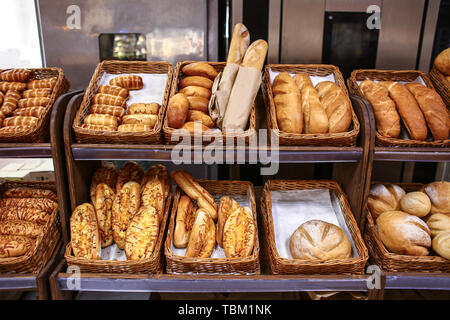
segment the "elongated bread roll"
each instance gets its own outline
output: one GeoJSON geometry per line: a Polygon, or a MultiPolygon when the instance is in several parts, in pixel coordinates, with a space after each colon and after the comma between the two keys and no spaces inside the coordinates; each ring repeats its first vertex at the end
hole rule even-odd
{"type": "Polygon", "coordinates": [[[239,204],[232,198],[229,196],[224,196],[220,199],[218,213],[217,236],[217,243],[221,246],[223,247],[223,231],[226,223],[228,219],[231,215],[233,213],[240,208],[239,204]]]}
{"type": "Polygon", "coordinates": [[[179,87],[181,89],[190,86],[197,86],[205,88],[211,90],[211,89],[213,85],[213,81],[208,78],[201,76],[189,76],[180,80],[179,87]]]}
{"type": "Polygon", "coordinates": [[[18,107],[20,108],[24,108],[36,106],[46,106],[49,104],[50,100],[50,98],[48,97],[38,97],[36,98],[30,98],[22,99],[18,101],[18,107]]]}
{"type": "Polygon", "coordinates": [[[102,248],[113,244],[112,227],[112,207],[114,202],[115,196],[114,190],[104,183],[99,183],[96,188],[96,193],[94,207],[97,219],[102,248]]]}
{"type": "Polygon", "coordinates": [[[33,246],[35,242],[32,238],[23,236],[9,235],[0,235],[0,258],[18,257],[26,254],[33,246]]]}
{"type": "Polygon", "coordinates": [[[196,214],[198,209],[188,196],[182,195],[178,203],[175,227],[173,237],[173,245],[177,248],[186,248],[188,243],[194,222],[196,218],[196,214]]]}
{"type": "Polygon", "coordinates": [[[52,91],[52,89],[48,88],[41,88],[39,89],[29,89],[24,91],[23,94],[23,98],[46,97],[48,97],[51,95],[52,91]]]}
{"type": "Polygon", "coordinates": [[[57,202],[49,199],[41,198],[6,198],[0,200],[0,207],[7,207],[26,208],[37,209],[48,213],[52,213],[58,206],[57,202]]]}
{"type": "Polygon", "coordinates": [[[191,134],[200,134],[206,131],[208,131],[211,129],[199,122],[189,121],[185,123],[184,123],[182,127],[180,129],[188,131],[191,134]]]}
{"type": "Polygon", "coordinates": [[[126,232],[125,243],[125,252],[128,260],[137,260],[150,258],[155,248],[159,234],[159,219],[155,208],[148,206],[142,206],[133,217],[132,217],[126,232]]]}
{"type": "Polygon", "coordinates": [[[98,125],[86,124],[82,124],[81,127],[82,128],[90,130],[101,131],[116,131],[119,129],[116,127],[112,126],[98,125]]]}
{"type": "Polygon", "coordinates": [[[138,90],[143,88],[144,86],[142,77],[135,75],[131,75],[129,76],[122,76],[116,77],[110,80],[109,84],[113,86],[117,86],[130,90],[138,90]]]}
{"type": "Polygon", "coordinates": [[[158,103],[134,103],[127,107],[127,114],[148,114],[157,115],[159,114],[160,106],[158,103]]]}
{"type": "Polygon", "coordinates": [[[3,127],[14,126],[28,126],[33,127],[37,126],[38,118],[29,116],[14,116],[9,118],[5,118],[3,122],[3,127]]]}
{"type": "Polygon", "coordinates": [[[26,83],[18,82],[7,82],[3,81],[5,82],[0,82],[0,91],[5,92],[6,92],[9,90],[19,91],[23,91],[27,88],[27,84],[26,83]]]}
{"type": "Polygon", "coordinates": [[[212,128],[215,126],[214,122],[210,116],[200,111],[194,110],[189,110],[188,112],[187,121],[199,122],[206,126],[210,128],[212,128]]]}
{"type": "Polygon", "coordinates": [[[442,99],[435,90],[428,88],[421,84],[415,83],[409,83],[405,85],[409,91],[414,95],[424,115],[428,125],[435,140],[444,140],[448,138],[450,126],[449,114],[446,106],[442,99]]]}
{"type": "Polygon", "coordinates": [[[223,247],[227,258],[247,257],[252,254],[256,237],[256,228],[251,210],[246,207],[242,207],[233,212],[226,221],[223,233],[223,247]]]}
{"type": "Polygon", "coordinates": [[[450,76],[450,48],[448,48],[439,53],[439,54],[434,61],[434,65],[439,71],[445,75],[450,76]]]}
{"type": "Polygon", "coordinates": [[[117,127],[119,122],[119,118],[114,116],[102,114],[89,114],[84,119],[84,124],[99,125],[114,127],[117,127]]]}
{"type": "Polygon", "coordinates": [[[313,84],[308,74],[304,73],[297,73],[299,74],[295,74],[293,78],[296,85],[300,93],[304,86],[309,85],[309,86],[313,86],[313,84]]]}
{"type": "Polygon", "coordinates": [[[281,131],[289,133],[302,133],[303,127],[303,116],[300,93],[294,80],[287,72],[281,72],[274,80],[272,88],[273,92],[278,126],[281,131]]]}
{"type": "MultiPolygon", "coordinates": [[[[44,79],[37,80],[33,80],[27,83],[26,86],[29,89],[51,88],[53,88],[55,85],[57,81],[57,77],[53,77],[44,79]]],[[[25,89],[24,87],[23,91],[25,89]]]]}
{"type": "Polygon", "coordinates": [[[132,114],[130,115],[126,115],[122,117],[122,124],[141,124],[146,125],[152,128],[156,125],[158,119],[158,115],[148,114],[132,114]]]}
{"type": "Polygon", "coordinates": [[[32,70],[22,69],[12,69],[14,70],[3,71],[5,72],[0,73],[0,80],[4,81],[19,82],[27,82],[32,74],[32,70]]]}
{"type": "Polygon", "coordinates": [[[305,85],[301,90],[301,95],[302,107],[304,122],[305,134],[311,134],[324,133],[328,132],[328,118],[325,110],[321,103],[317,92],[313,86],[309,85],[305,85]]]}
{"type": "Polygon", "coordinates": [[[189,86],[180,90],[179,93],[181,93],[187,96],[195,96],[202,97],[209,100],[211,96],[211,92],[210,90],[203,87],[197,86],[189,86]]]}
{"type": "Polygon", "coordinates": [[[121,118],[125,113],[125,109],[123,107],[117,106],[105,105],[99,104],[95,104],[90,106],[90,113],[93,114],[103,114],[110,115],[121,118]]]}
{"type": "Polygon", "coordinates": [[[243,58],[249,46],[250,40],[250,36],[246,26],[240,23],[237,23],[234,28],[232,38],[231,40],[227,58],[227,63],[241,64],[243,58]]]}
{"type": "Polygon", "coordinates": [[[0,111],[6,115],[9,115],[17,108],[18,102],[21,98],[21,96],[20,92],[12,90],[8,90],[10,91],[7,91],[4,97],[4,102],[0,109],[0,111]]]}
{"type": "Polygon", "coordinates": [[[141,186],[144,186],[148,181],[153,179],[155,178],[159,179],[162,183],[164,190],[164,201],[168,196],[171,191],[170,177],[168,169],[163,165],[161,164],[157,164],[152,166],[144,173],[144,175],[141,180],[141,186]]]}
{"type": "Polygon", "coordinates": [[[117,168],[113,167],[106,166],[102,166],[97,169],[94,173],[91,179],[90,192],[91,200],[94,205],[95,203],[96,189],[98,184],[101,183],[106,183],[111,189],[115,190],[119,172],[118,174],[117,168]]]}
{"type": "Polygon", "coordinates": [[[21,220],[38,223],[39,224],[43,224],[47,223],[51,216],[48,212],[41,210],[33,208],[15,207],[0,207],[0,220],[21,220]]]}
{"type": "Polygon", "coordinates": [[[93,206],[87,202],[76,207],[70,219],[71,240],[71,244],[74,256],[82,258],[97,260],[101,259],[101,240],[98,228],[96,214],[93,206]]]}
{"type": "Polygon", "coordinates": [[[187,257],[209,258],[214,250],[215,244],[215,236],[216,230],[214,221],[210,215],[203,208],[197,209],[196,217],[189,239],[185,255],[187,257]]]}
{"type": "Polygon", "coordinates": [[[0,221],[0,235],[9,235],[24,236],[34,238],[38,237],[39,235],[43,233],[44,225],[32,222],[19,220],[7,220],[3,221],[0,221]]]}
{"type": "Polygon", "coordinates": [[[184,66],[182,69],[183,74],[187,76],[201,76],[209,78],[210,80],[214,80],[218,73],[213,66],[205,62],[195,62],[184,66]]]}
{"type": "Polygon", "coordinates": [[[16,133],[26,131],[31,129],[35,127],[27,126],[17,125],[19,126],[9,126],[0,128],[0,134],[4,133],[8,134],[12,133],[16,133]]]}
{"type": "Polygon", "coordinates": [[[126,100],[123,98],[119,96],[110,95],[108,94],[98,93],[93,96],[92,101],[93,104],[99,104],[106,105],[119,106],[124,107],[126,104],[126,100]]]}
{"type": "Polygon", "coordinates": [[[117,131],[122,132],[143,132],[150,131],[154,128],[150,126],[142,124],[123,124],[118,127],[117,131]]]}
{"type": "Polygon", "coordinates": [[[38,118],[43,114],[46,109],[45,107],[39,106],[34,106],[32,107],[22,108],[16,109],[13,113],[14,116],[29,116],[38,118]]]}
{"type": "Polygon", "coordinates": [[[336,133],[347,132],[351,124],[352,120],[351,104],[341,88],[335,83],[328,81],[324,81],[316,85],[316,89],[323,107],[325,108],[328,117],[329,127],[329,133],[336,133]]]}
{"type": "Polygon", "coordinates": [[[189,102],[189,110],[193,110],[202,111],[200,112],[208,113],[208,110],[209,100],[205,98],[201,97],[192,96],[188,96],[187,98],[189,102]]]}
{"type": "Polygon", "coordinates": [[[168,103],[167,114],[167,123],[170,128],[178,129],[182,127],[186,120],[189,108],[189,102],[186,96],[182,93],[178,93],[171,97],[168,103]]]}
{"type": "Polygon", "coordinates": [[[165,191],[163,182],[156,176],[147,181],[144,185],[141,185],[141,205],[145,207],[145,206],[149,206],[155,208],[160,224],[162,221],[164,213],[165,201],[165,191]]]}
{"type": "Polygon", "coordinates": [[[17,187],[15,188],[11,188],[5,191],[3,195],[3,198],[44,198],[49,199],[54,201],[58,201],[58,198],[56,192],[52,191],[53,190],[34,188],[22,187],[17,187]]]}
{"type": "Polygon", "coordinates": [[[245,67],[253,67],[259,69],[257,70],[262,70],[266,57],[268,49],[268,45],[266,41],[260,39],[252,43],[248,48],[242,61],[241,65],[245,67]]]}
{"type": "Polygon", "coordinates": [[[134,181],[140,183],[144,174],[144,171],[141,166],[137,163],[133,161],[127,161],[120,170],[117,180],[116,186],[115,187],[116,193],[120,192],[120,191],[126,183],[130,181],[134,181]]]}
{"type": "Polygon", "coordinates": [[[380,84],[370,80],[365,80],[361,83],[360,87],[365,97],[372,105],[376,121],[377,128],[380,134],[385,137],[397,138],[400,134],[401,127],[400,126],[400,117],[396,109],[395,103],[389,96],[388,89],[380,84]]]}
{"type": "Polygon", "coordinates": [[[126,100],[129,96],[129,92],[128,89],[117,86],[114,86],[102,85],[98,87],[97,93],[101,93],[110,95],[119,96],[126,100]]]}

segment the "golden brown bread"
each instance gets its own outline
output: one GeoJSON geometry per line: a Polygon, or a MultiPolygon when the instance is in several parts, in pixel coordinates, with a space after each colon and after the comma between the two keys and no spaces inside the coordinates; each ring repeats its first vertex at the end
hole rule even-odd
{"type": "Polygon", "coordinates": [[[142,178],[141,182],[141,186],[145,185],[147,181],[148,181],[156,177],[161,181],[164,189],[164,201],[168,196],[171,190],[170,177],[168,169],[163,165],[161,164],[157,164],[152,166],[147,170],[142,178]]]}
{"type": "Polygon", "coordinates": [[[216,233],[214,220],[212,218],[206,211],[201,208],[197,210],[196,217],[189,239],[185,255],[186,257],[199,258],[209,258],[214,250],[215,244],[216,233]]]}
{"type": "Polygon", "coordinates": [[[22,132],[24,131],[33,129],[35,127],[28,126],[24,126],[21,125],[17,126],[12,126],[4,127],[0,128],[0,134],[6,134],[22,132]]]}
{"type": "Polygon", "coordinates": [[[147,125],[139,124],[121,124],[117,129],[117,131],[122,132],[144,132],[152,130],[153,128],[147,125]]]}
{"type": "Polygon", "coordinates": [[[397,138],[400,134],[401,130],[400,123],[400,117],[396,109],[396,105],[389,96],[389,92],[387,88],[382,85],[370,80],[365,80],[359,85],[366,99],[371,103],[375,117],[378,131],[383,137],[397,138]]]}
{"type": "Polygon", "coordinates": [[[127,161],[120,170],[115,188],[117,194],[121,190],[125,184],[126,183],[130,181],[134,181],[140,183],[142,178],[144,174],[144,172],[141,166],[137,163],[133,161],[127,161]]]}
{"type": "Polygon", "coordinates": [[[217,220],[217,205],[214,199],[209,192],[202,187],[199,183],[195,181],[191,174],[185,171],[174,171],[171,175],[173,179],[177,184],[192,200],[196,201],[198,207],[205,210],[212,218],[212,219],[217,220]]]}
{"type": "Polygon", "coordinates": [[[110,80],[109,84],[112,86],[116,86],[124,88],[130,90],[138,90],[143,88],[144,86],[142,77],[135,75],[131,75],[127,76],[122,76],[116,77],[110,80]]]}
{"type": "Polygon", "coordinates": [[[160,105],[157,103],[132,103],[127,109],[127,114],[147,114],[158,115],[159,113],[160,105]]]}
{"type": "Polygon", "coordinates": [[[421,192],[410,192],[401,198],[400,203],[400,210],[406,213],[419,217],[424,217],[429,214],[431,207],[431,203],[429,197],[425,193],[421,192]]]}
{"type": "Polygon", "coordinates": [[[50,78],[43,79],[37,80],[33,80],[27,83],[26,86],[29,89],[36,89],[49,88],[53,88],[55,85],[57,81],[57,77],[52,77],[50,78]]]}
{"type": "Polygon", "coordinates": [[[335,83],[328,81],[324,81],[316,85],[316,89],[323,107],[325,108],[329,124],[329,133],[336,133],[347,132],[352,122],[352,115],[350,102],[341,88],[335,83]]]}
{"type": "Polygon", "coordinates": [[[0,91],[5,92],[6,92],[9,90],[19,91],[23,91],[27,88],[27,84],[26,83],[18,82],[0,82],[0,91]]]}
{"type": "Polygon", "coordinates": [[[433,182],[421,188],[420,191],[425,192],[431,201],[431,214],[440,213],[450,215],[450,182],[446,181],[439,181],[437,182],[433,182]]]}
{"type": "Polygon", "coordinates": [[[409,83],[405,85],[409,91],[414,95],[424,115],[429,128],[435,140],[443,140],[447,139],[449,135],[450,125],[449,114],[446,106],[439,94],[434,90],[417,83],[409,83]]]}
{"type": "Polygon", "coordinates": [[[58,206],[57,202],[49,199],[41,198],[6,198],[0,200],[0,207],[7,207],[28,208],[37,209],[45,212],[52,213],[58,206]]]}
{"type": "Polygon", "coordinates": [[[154,208],[150,206],[142,206],[132,218],[126,231],[125,244],[125,252],[128,260],[138,260],[150,258],[155,248],[159,233],[159,221],[158,214],[154,208]]]}
{"type": "Polygon", "coordinates": [[[92,203],[95,203],[95,197],[97,184],[102,183],[106,183],[110,188],[115,189],[118,176],[118,173],[117,168],[113,167],[106,166],[102,166],[95,171],[91,179],[90,191],[90,195],[92,203]]]}
{"type": "Polygon", "coordinates": [[[226,221],[223,232],[223,246],[225,254],[227,258],[241,258],[250,256],[252,254],[256,237],[256,228],[251,210],[246,207],[241,207],[232,213],[226,221]]]}
{"type": "Polygon", "coordinates": [[[432,214],[426,221],[429,228],[430,229],[432,238],[433,238],[439,234],[445,232],[450,232],[450,216],[444,214],[436,213],[437,214],[432,214]]]}
{"type": "Polygon", "coordinates": [[[190,121],[185,123],[184,123],[182,127],[179,129],[187,130],[189,133],[194,134],[201,134],[202,132],[210,130],[210,128],[206,126],[199,122],[190,121]]]}
{"type": "Polygon", "coordinates": [[[12,70],[4,71],[0,73],[0,80],[4,81],[19,82],[27,82],[32,75],[32,71],[31,70],[23,69],[14,69],[12,70]]]}
{"type": "Polygon", "coordinates": [[[250,40],[250,36],[248,31],[246,27],[241,23],[237,23],[233,29],[233,33],[230,44],[227,59],[227,64],[232,63],[236,64],[240,64],[249,46],[250,40]]]}
{"type": "Polygon", "coordinates": [[[323,261],[339,259],[346,259],[351,257],[351,252],[352,250],[350,241],[342,230],[342,229],[330,223],[319,220],[311,220],[304,223],[297,228],[292,235],[289,243],[290,251],[294,259],[309,260],[323,260],[323,261]]]}
{"type": "Polygon", "coordinates": [[[178,203],[174,233],[173,234],[173,243],[174,247],[179,248],[186,248],[196,216],[198,208],[191,200],[188,196],[182,195],[178,203]]]}
{"type": "Polygon", "coordinates": [[[434,61],[434,65],[439,71],[445,75],[450,76],[450,48],[448,48],[439,53],[439,54],[434,61]]]}
{"type": "Polygon", "coordinates": [[[38,107],[33,107],[21,108],[17,109],[13,112],[13,116],[29,116],[38,118],[43,114],[46,109],[45,107],[37,106],[38,107]]]}
{"type": "Polygon", "coordinates": [[[435,252],[440,256],[446,259],[450,260],[450,230],[449,232],[445,232],[441,233],[435,237],[432,241],[432,247],[435,252]]]}
{"type": "Polygon", "coordinates": [[[418,217],[399,211],[388,211],[381,214],[376,221],[377,229],[380,239],[386,247],[388,249],[393,253],[417,256],[425,256],[429,254],[428,248],[431,246],[431,233],[426,223],[418,217]]]}
{"type": "Polygon", "coordinates": [[[158,115],[148,114],[129,114],[122,117],[122,124],[137,124],[146,125],[152,128],[155,126],[158,119],[158,115]]]}
{"type": "Polygon", "coordinates": [[[241,64],[241,66],[246,67],[253,67],[259,69],[257,70],[262,70],[265,60],[268,49],[268,43],[264,40],[260,39],[253,42],[247,49],[241,64]]]}
{"type": "Polygon", "coordinates": [[[195,96],[202,97],[209,100],[211,96],[211,90],[198,86],[189,86],[180,90],[179,93],[181,93],[185,95],[186,97],[191,96],[195,96]]]}
{"type": "Polygon", "coordinates": [[[104,183],[99,183],[96,188],[96,193],[94,207],[97,219],[98,226],[101,243],[101,248],[106,247],[113,244],[112,229],[112,208],[115,197],[115,193],[114,190],[104,183]]]}
{"type": "MultiPolygon", "coordinates": [[[[81,128],[89,130],[102,131],[117,131],[118,129],[118,127],[101,125],[97,125],[87,124],[83,123],[82,125],[81,123],[81,128]]],[[[122,126],[118,126],[120,127],[122,126]]]]}
{"type": "Polygon", "coordinates": [[[100,235],[98,230],[96,214],[93,206],[88,203],[84,203],[75,208],[70,219],[71,243],[74,256],[87,259],[92,259],[96,260],[101,259],[101,242],[100,235]]]}
{"type": "Polygon", "coordinates": [[[20,99],[18,102],[18,107],[20,108],[24,108],[36,106],[47,106],[50,101],[50,98],[48,97],[34,97],[36,98],[32,98],[20,99]]]}
{"type": "Polygon", "coordinates": [[[213,85],[213,81],[208,78],[201,76],[188,76],[180,80],[179,87],[181,89],[190,86],[196,86],[206,88],[206,89],[211,90],[211,89],[213,85]]]}
{"type": "Polygon", "coordinates": [[[33,246],[35,242],[32,238],[27,237],[23,236],[7,235],[0,235],[0,258],[18,257],[26,254],[33,246]]]}
{"type": "Polygon", "coordinates": [[[50,218],[50,214],[48,212],[33,208],[15,207],[0,207],[0,220],[21,220],[38,223],[39,224],[43,224],[47,223],[50,218]]]}
{"type": "Polygon", "coordinates": [[[287,133],[302,133],[303,129],[303,116],[300,93],[294,80],[287,72],[282,72],[275,78],[272,86],[272,90],[274,95],[274,100],[276,111],[277,122],[280,130],[287,133]]]}
{"type": "Polygon", "coordinates": [[[21,96],[20,92],[12,90],[8,90],[5,95],[3,104],[0,109],[0,110],[5,116],[9,115],[17,108],[18,102],[21,98],[21,96]]]}
{"type": "Polygon", "coordinates": [[[114,200],[112,211],[112,226],[113,238],[118,248],[123,250],[125,246],[125,241],[126,233],[129,223],[140,207],[140,184],[134,181],[129,181],[131,182],[127,182],[117,194],[114,200]]]}
{"type": "Polygon", "coordinates": [[[183,125],[185,123],[189,108],[189,102],[186,96],[182,93],[176,93],[169,101],[167,111],[167,118],[168,126],[175,129],[181,128],[183,125]]]}
{"type": "Polygon", "coordinates": [[[192,96],[188,96],[187,98],[189,102],[189,110],[193,110],[202,111],[200,112],[208,113],[208,110],[209,100],[205,98],[201,97],[192,96]]]}
{"type": "Polygon", "coordinates": [[[183,74],[187,76],[201,76],[209,78],[210,80],[214,80],[218,73],[213,66],[205,62],[195,62],[184,66],[182,69],[183,74]]]}
{"type": "Polygon", "coordinates": [[[29,89],[24,91],[23,94],[23,98],[43,97],[48,97],[51,95],[52,89],[48,88],[42,88],[38,89],[29,89]]]}
{"type": "Polygon", "coordinates": [[[38,118],[29,116],[12,116],[14,117],[5,118],[3,122],[3,127],[14,126],[28,126],[33,127],[37,126],[38,118]]]}
{"type": "Polygon", "coordinates": [[[230,217],[230,215],[240,208],[239,204],[232,198],[229,196],[223,196],[220,200],[219,204],[218,213],[217,236],[217,242],[222,248],[223,246],[223,233],[224,227],[228,218],[230,217]]]}
{"type": "Polygon", "coordinates": [[[200,111],[194,110],[189,110],[188,112],[187,121],[199,122],[206,126],[210,128],[212,128],[215,126],[214,122],[210,116],[200,111]]]}
{"type": "Polygon", "coordinates": [[[39,237],[38,236],[43,233],[44,225],[32,222],[19,220],[6,220],[4,221],[0,221],[0,235],[10,235],[25,236],[33,238],[39,237]]]}
{"type": "Polygon", "coordinates": [[[124,107],[126,106],[126,100],[123,98],[119,96],[112,95],[108,94],[98,93],[92,97],[92,104],[108,105],[124,107]]]}
{"type": "Polygon", "coordinates": [[[51,190],[35,188],[21,187],[14,187],[16,188],[11,188],[5,191],[3,195],[3,198],[46,198],[54,201],[58,201],[57,193],[51,190]]]}
{"type": "Polygon", "coordinates": [[[119,96],[123,98],[124,99],[128,99],[129,95],[129,93],[128,89],[117,86],[100,85],[97,91],[97,93],[101,93],[110,95],[119,96]]]}
{"type": "Polygon", "coordinates": [[[324,108],[321,103],[317,92],[315,88],[311,85],[304,85],[301,90],[301,95],[302,107],[304,123],[304,129],[306,134],[314,134],[327,133],[329,124],[328,121],[328,117],[324,108]]]}
{"type": "Polygon", "coordinates": [[[367,204],[370,212],[374,220],[375,220],[383,213],[387,211],[394,211],[400,209],[400,200],[406,193],[402,188],[394,184],[376,184],[371,187],[369,196],[367,204]]]}
{"type": "Polygon", "coordinates": [[[96,125],[100,125],[113,127],[117,127],[119,123],[120,119],[117,117],[109,115],[103,114],[88,114],[84,119],[84,124],[96,125]]]}
{"type": "Polygon", "coordinates": [[[100,104],[95,104],[90,106],[90,113],[93,114],[102,114],[109,115],[121,118],[125,113],[125,109],[123,107],[119,106],[115,106],[100,104]]]}
{"type": "Polygon", "coordinates": [[[147,180],[145,184],[141,185],[141,205],[145,207],[149,206],[154,208],[158,217],[158,221],[162,222],[163,217],[164,213],[165,197],[165,191],[163,183],[157,175],[152,178],[147,180]]]}

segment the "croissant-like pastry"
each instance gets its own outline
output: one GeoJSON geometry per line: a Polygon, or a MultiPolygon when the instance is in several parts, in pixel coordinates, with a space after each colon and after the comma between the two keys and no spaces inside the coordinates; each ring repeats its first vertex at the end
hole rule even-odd
{"type": "Polygon", "coordinates": [[[141,77],[136,75],[131,75],[129,76],[121,76],[111,79],[109,83],[110,85],[117,86],[128,89],[129,90],[138,90],[143,88],[143,81],[141,77]]]}
{"type": "Polygon", "coordinates": [[[122,117],[125,113],[125,109],[123,108],[124,107],[99,104],[95,104],[90,107],[90,113],[93,114],[105,114],[114,116],[118,117],[122,117]]]}
{"type": "Polygon", "coordinates": [[[125,99],[128,99],[129,95],[129,93],[128,89],[117,86],[100,85],[97,91],[97,93],[109,94],[110,95],[119,96],[125,99]]]}
{"type": "Polygon", "coordinates": [[[117,96],[106,94],[100,93],[93,95],[92,102],[94,104],[110,105],[115,106],[123,106],[126,104],[126,100],[124,98],[117,96]]]}
{"type": "Polygon", "coordinates": [[[39,118],[44,112],[46,108],[41,106],[35,106],[31,107],[23,108],[16,109],[13,113],[14,116],[30,116],[39,118]]]}
{"type": "Polygon", "coordinates": [[[24,91],[23,93],[23,97],[25,98],[44,97],[48,97],[51,95],[52,89],[48,88],[41,88],[39,89],[29,89],[24,91]]]}
{"type": "Polygon", "coordinates": [[[22,69],[15,69],[13,70],[5,71],[1,73],[0,74],[0,80],[4,81],[19,82],[27,82],[32,74],[32,70],[22,69]]]}
{"type": "Polygon", "coordinates": [[[24,108],[36,106],[47,106],[50,101],[50,98],[48,97],[37,97],[33,98],[30,98],[22,99],[18,101],[18,107],[20,108],[24,108]]]}
{"type": "Polygon", "coordinates": [[[27,84],[26,83],[18,82],[0,82],[0,91],[6,92],[9,90],[23,91],[27,88],[27,84]]]}
{"type": "Polygon", "coordinates": [[[29,126],[33,127],[37,125],[38,119],[39,118],[28,116],[14,116],[9,118],[5,118],[3,122],[3,127],[14,126],[29,126]]]}
{"type": "Polygon", "coordinates": [[[57,77],[50,77],[52,78],[48,78],[39,80],[33,80],[27,83],[26,86],[29,89],[48,88],[53,88],[55,85],[57,81],[57,77]]]}

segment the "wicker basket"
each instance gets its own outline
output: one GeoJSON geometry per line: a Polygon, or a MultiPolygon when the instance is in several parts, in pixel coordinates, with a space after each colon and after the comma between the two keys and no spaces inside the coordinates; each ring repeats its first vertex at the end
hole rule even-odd
{"type": "MultiPolygon", "coordinates": [[[[34,247],[23,256],[0,259],[0,273],[12,272],[15,273],[30,273],[37,274],[43,269],[50,259],[60,240],[61,236],[61,232],[60,219],[57,207],[51,214],[50,218],[44,227],[43,232],[37,238],[34,247]]],[[[55,182],[42,182],[2,181],[0,184],[0,194],[1,194],[8,189],[18,187],[41,188],[56,191],[55,182]]]]}
{"type": "MultiPolygon", "coordinates": [[[[379,237],[374,221],[367,207],[366,206],[365,213],[367,217],[364,239],[369,249],[371,259],[385,271],[390,272],[441,272],[450,273],[450,261],[441,257],[436,255],[422,256],[401,255],[389,252],[384,245],[379,237]]],[[[416,183],[394,183],[402,188],[407,192],[417,191],[424,185],[416,183]]]]}
{"type": "Polygon", "coordinates": [[[436,90],[440,95],[443,99],[447,106],[447,108],[450,108],[450,83],[445,77],[442,73],[433,66],[433,67],[429,74],[430,77],[436,90]]]}
{"type": "Polygon", "coordinates": [[[160,225],[158,238],[153,252],[150,258],[139,260],[128,260],[124,261],[110,260],[96,260],[74,257],[71,242],[68,243],[65,250],[65,256],[68,266],[78,266],[82,272],[97,273],[127,273],[131,274],[140,273],[146,273],[157,274],[162,273],[163,267],[163,257],[161,253],[162,251],[163,241],[168,217],[172,200],[172,196],[170,193],[166,200],[163,219],[160,225]]]}
{"type": "Polygon", "coordinates": [[[232,197],[235,195],[244,195],[249,196],[252,210],[256,227],[256,236],[254,249],[251,256],[243,258],[189,258],[175,254],[172,250],[172,241],[178,204],[180,198],[182,193],[178,187],[172,209],[170,222],[165,244],[166,268],[167,273],[171,274],[180,273],[199,273],[236,274],[260,274],[259,253],[259,242],[258,235],[256,206],[253,188],[251,182],[237,181],[213,181],[199,180],[199,183],[209,192],[214,196],[228,195],[232,197]]]}
{"type": "MultiPolygon", "coordinates": [[[[233,133],[223,131],[211,130],[211,132],[202,132],[202,135],[197,135],[191,134],[191,143],[193,144],[195,140],[202,144],[209,144],[213,142],[217,139],[222,139],[223,143],[225,144],[227,140],[233,140],[233,144],[236,144],[240,145],[245,142],[245,146],[249,144],[250,139],[256,138],[256,120],[255,103],[253,103],[250,115],[247,129],[245,131],[233,133]]],[[[178,90],[178,83],[183,78],[183,74],[181,70],[185,65],[196,62],[198,61],[184,61],[176,63],[175,74],[172,81],[172,86],[169,99],[176,94],[178,90]]],[[[181,131],[169,127],[167,118],[165,116],[163,128],[165,140],[166,144],[177,144],[179,141],[176,132],[181,131]],[[172,135],[174,135],[174,141],[172,141],[172,135]]],[[[216,69],[217,72],[222,72],[226,65],[226,62],[207,62],[216,69]]]]}
{"type": "Polygon", "coordinates": [[[333,181],[289,180],[269,180],[264,187],[263,195],[261,199],[261,207],[264,224],[265,240],[264,245],[268,258],[271,271],[274,274],[363,274],[365,265],[368,259],[368,251],[365,245],[351,210],[347,199],[338,183],[333,181]],[[339,202],[348,228],[356,248],[358,256],[346,259],[340,259],[325,261],[312,261],[282,258],[279,254],[276,246],[275,235],[272,213],[271,191],[298,190],[306,190],[309,189],[328,189],[334,192],[339,202]]]}
{"type": "MultiPolygon", "coordinates": [[[[50,124],[51,112],[53,105],[58,97],[68,91],[70,85],[65,77],[62,68],[50,67],[52,68],[28,69],[34,72],[31,80],[36,80],[57,77],[57,80],[50,97],[50,101],[46,107],[43,113],[39,118],[36,126],[30,129],[15,133],[0,133],[0,142],[19,143],[38,143],[47,142],[49,138],[50,132],[49,126],[50,124]]],[[[0,70],[0,72],[6,71],[12,69],[3,69],[5,70],[0,70]]]]}
{"type": "MultiPolygon", "coordinates": [[[[354,70],[348,80],[348,86],[351,94],[354,94],[364,98],[364,96],[357,82],[358,81],[368,80],[385,81],[389,80],[393,81],[412,82],[420,76],[429,88],[434,89],[433,85],[428,75],[420,71],[410,70],[401,71],[389,70],[354,70]]],[[[384,147],[449,147],[450,139],[445,140],[433,141],[431,138],[425,141],[412,140],[384,137],[377,130],[376,135],[376,145],[384,147]]]]}
{"type": "Polygon", "coordinates": [[[357,142],[357,138],[360,130],[360,125],[357,117],[352,107],[352,124],[350,127],[350,131],[341,133],[311,134],[305,134],[287,133],[279,130],[274,100],[269,70],[280,72],[287,72],[292,74],[297,73],[306,73],[311,76],[324,76],[333,75],[335,83],[342,89],[348,100],[349,105],[351,105],[344,79],[338,68],[332,65],[324,65],[316,64],[306,65],[300,64],[296,65],[280,64],[268,64],[265,68],[262,90],[265,104],[268,124],[271,134],[278,136],[280,145],[305,146],[355,146],[357,142]]]}
{"type": "Polygon", "coordinates": [[[90,82],[74,120],[73,127],[78,142],[83,143],[115,144],[119,143],[128,144],[159,144],[162,142],[161,131],[162,124],[168,100],[173,71],[173,67],[169,62],[127,61],[123,61],[105,60],[98,65],[90,82]],[[97,131],[80,127],[84,119],[89,113],[92,98],[95,94],[104,73],[115,74],[136,73],[159,74],[167,74],[167,80],[163,98],[157,121],[153,129],[147,132],[129,132],[107,131],[97,131]]]}

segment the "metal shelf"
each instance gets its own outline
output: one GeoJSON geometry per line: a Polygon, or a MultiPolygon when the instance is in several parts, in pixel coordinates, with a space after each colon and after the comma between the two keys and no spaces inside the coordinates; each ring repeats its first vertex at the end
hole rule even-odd
{"type": "Polygon", "coordinates": [[[450,148],[407,148],[379,147],[375,147],[374,154],[374,161],[391,161],[414,162],[443,162],[450,161],[450,148]]]}
{"type": "Polygon", "coordinates": [[[450,274],[442,273],[431,274],[423,273],[386,273],[386,282],[385,289],[388,290],[392,289],[395,290],[405,289],[424,290],[443,290],[447,291],[450,290],[450,274]]]}

